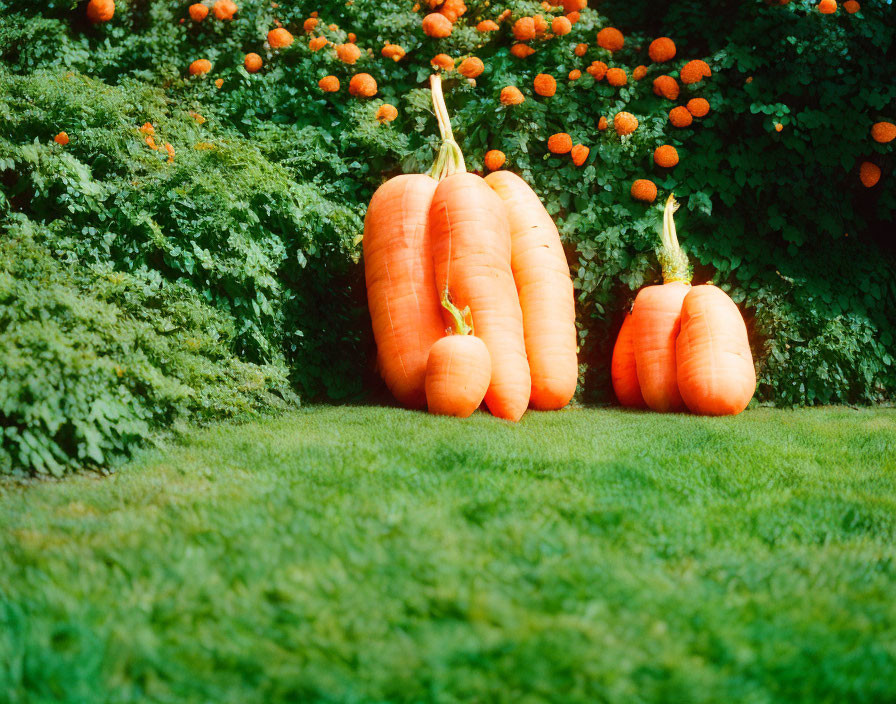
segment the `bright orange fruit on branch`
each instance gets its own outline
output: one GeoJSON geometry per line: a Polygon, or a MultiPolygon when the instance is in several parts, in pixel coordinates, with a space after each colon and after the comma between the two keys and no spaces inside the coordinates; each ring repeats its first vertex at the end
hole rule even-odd
{"type": "Polygon", "coordinates": [[[87,7],[87,16],[90,21],[94,23],[100,23],[110,21],[114,15],[115,9],[114,0],[90,0],[87,7]]]}

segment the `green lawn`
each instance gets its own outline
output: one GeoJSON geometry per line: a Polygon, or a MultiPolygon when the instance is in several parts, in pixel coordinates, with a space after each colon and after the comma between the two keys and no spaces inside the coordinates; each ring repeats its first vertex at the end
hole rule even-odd
{"type": "Polygon", "coordinates": [[[479,413],[465,422],[387,408],[312,408],[274,421],[218,426],[169,451],[148,454],[107,479],[79,475],[54,484],[0,485],[0,702],[195,702],[244,704],[286,702],[556,702],[571,703],[896,702],[896,410],[829,409],[792,411],[758,409],[724,420],[595,409],[527,415],[517,427],[479,413]]]}

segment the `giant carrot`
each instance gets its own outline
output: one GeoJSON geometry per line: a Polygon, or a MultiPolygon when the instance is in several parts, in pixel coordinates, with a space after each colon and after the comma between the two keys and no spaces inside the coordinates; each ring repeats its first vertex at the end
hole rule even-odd
{"type": "Polygon", "coordinates": [[[755,392],[756,378],[746,327],[738,308],[726,293],[710,284],[693,287],[684,299],[681,318],[681,330],[677,342],[677,374],[679,390],[689,409],[695,413],[707,415],[734,415],[744,410],[755,392]]]}
{"type": "Polygon", "coordinates": [[[380,372],[393,395],[404,407],[425,408],[425,372],[430,347],[444,335],[444,327],[432,266],[432,257],[428,216],[437,181],[428,175],[414,174],[394,177],[379,187],[371,200],[365,220],[363,247],[369,306],[377,348],[380,372]]]}
{"type": "Polygon", "coordinates": [[[627,407],[640,408],[647,408],[642,395],[636,366],[632,320],[631,312],[627,313],[620,330],[613,350],[611,364],[611,378],[614,391],[620,404],[627,407]]]}
{"type": "Polygon", "coordinates": [[[682,303],[690,288],[690,278],[687,259],[679,246],[672,216],[677,205],[671,195],[665,209],[662,237],[663,246],[660,255],[664,284],[644,287],[637,295],[632,309],[632,328],[637,374],[643,399],[650,409],[663,412],[684,410],[685,405],[678,388],[676,364],[676,341],[680,328],[682,303]]]}
{"type": "Polygon", "coordinates": [[[567,262],[556,226],[536,194],[527,183],[513,172],[501,170],[489,174],[484,180],[504,202],[510,227],[511,247],[511,265],[523,317],[526,350],[532,379],[530,406],[540,410],[557,410],[568,404],[575,392],[578,374],[574,292],[567,262]]]}
{"type": "Polygon", "coordinates": [[[433,101],[442,134],[445,159],[430,211],[433,259],[438,291],[450,290],[458,306],[470,306],[478,335],[484,341],[491,359],[492,377],[484,402],[496,417],[517,421],[524,414],[529,402],[531,381],[524,340],[522,313],[511,267],[510,230],[504,203],[481,177],[466,172],[462,154],[454,139],[438,76],[431,78],[433,101]]]}

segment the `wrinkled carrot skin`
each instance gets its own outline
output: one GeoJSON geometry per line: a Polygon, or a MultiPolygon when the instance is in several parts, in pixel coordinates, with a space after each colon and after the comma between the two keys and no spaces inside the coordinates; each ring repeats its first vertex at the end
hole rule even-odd
{"type": "Polygon", "coordinates": [[[431,242],[427,219],[437,181],[426,175],[397,175],[378,188],[371,200],[365,220],[363,247],[369,306],[377,348],[380,373],[395,398],[405,407],[421,409],[426,407],[425,380],[427,359],[431,346],[444,335],[445,329],[432,267],[431,242]]]}
{"type": "Polygon", "coordinates": [[[441,180],[434,196],[430,214],[433,259],[438,291],[449,287],[456,305],[461,308],[469,305],[476,328],[476,335],[482,339],[490,353],[493,376],[484,400],[492,415],[517,422],[528,408],[531,386],[531,381],[524,340],[522,313],[511,268],[510,231],[504,204],[480,176],[468,173],[457,173],[441,180]]]}
{"type": "Polygon", "coordinates": [[[429,413],[465,418],[470,416],[481,404],[489,386],[491,378],[491,361],[487,347],[480,338],[470,335],[450,335],[437,341],[430,350],[426,371],[425,388],[429,413]]]}
{"type": "Polygon", "coordinates": [[[524,180],[511,171],[495,171],[484,179],[504,202],[510,227],[511,247],[511,265],[523,317],[526,352],[532,379],[530,406],[538,410],[558,410],[567,405],[574,395],[578,378],[577,341],[574,294],[569,268],[556,226],[536,194],[524,180]]]}
{"type": "Polygon", "coordinates": [[[676,340],[680,331],[681,310],[684,299],[691,287],[682,281],[645,287],[637,294],[632,312],[632,329],[637,373],[643,398],[649,409],[660,412],[684,411],[685,405],[678,388],[676,360],[676,340]]]}
{"type": "Polygon", "coordinates": [[[627,313],[619,332],[612,354],[611,367],[611,378],[614,391],[619,402],[622,406],[634,408],[647,408],[640,387],[637,370],[634,348],[633,326],[631,313],[627,313]]]}
{"type": "Polygon", "coordinates": [[[682,398],[692,412],[705,415],[736,415],[745,409],[755,392],[756,376],[745,323],[737,306],[724,291],[712,285],[694,286],[684,299],[681,316],[681,329],[677,342],[677,379],[682,398]]]}

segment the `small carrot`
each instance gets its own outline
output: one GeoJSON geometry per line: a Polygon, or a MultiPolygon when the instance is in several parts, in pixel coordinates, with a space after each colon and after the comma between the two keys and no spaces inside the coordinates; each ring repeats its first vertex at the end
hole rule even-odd
{"type": "Polygon", "coordinates": [[[425,386],[427,406],[430,413],[465,418],[470,416],[482,403],[491,381],[491,360],[488,349],[483,341],[475,336],[472,324],[469,307],[461,311],[450,300],[447,288],[441,296],[441,304],[454,320],[453,331],[433,344],[429,352],[426,369],[425,386]]]}

